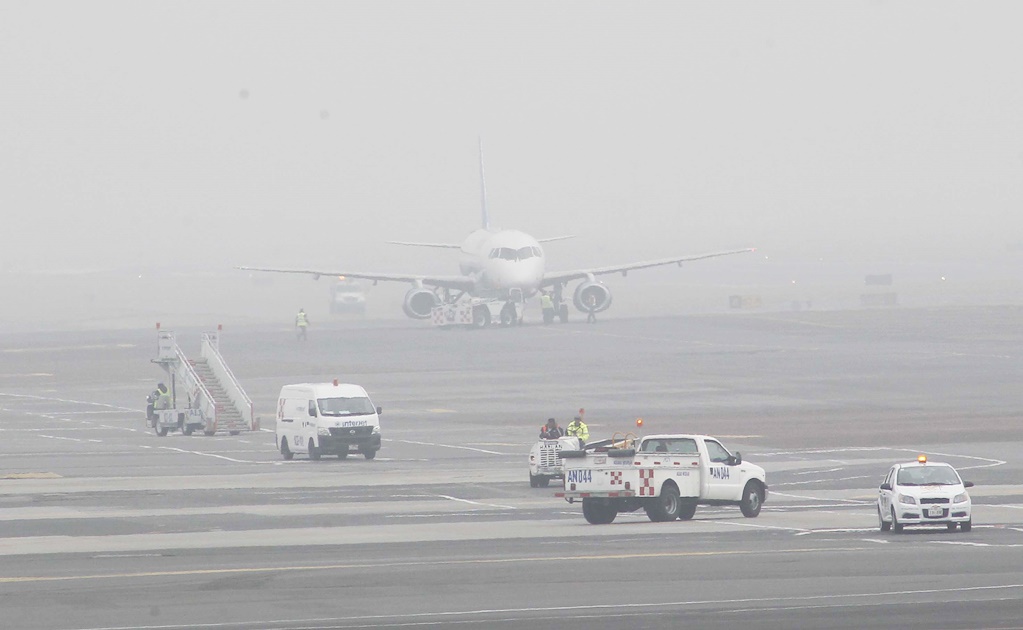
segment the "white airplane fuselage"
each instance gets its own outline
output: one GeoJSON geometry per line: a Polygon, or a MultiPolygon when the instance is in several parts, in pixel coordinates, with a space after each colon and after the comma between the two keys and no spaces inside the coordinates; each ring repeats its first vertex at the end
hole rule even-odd
{"type": "Polygon", "coordinates": [[[492,230],[480,229],[471,233],[460,246],[460,272],[474,280],[476,294],[483,296],[496,294],[504,298],[512,290],[521,291],[523,297],[530,297],[537,292],[543,280],[545,269],[543,250],[537,240],[524,232],[513,230],[492,230]]]}

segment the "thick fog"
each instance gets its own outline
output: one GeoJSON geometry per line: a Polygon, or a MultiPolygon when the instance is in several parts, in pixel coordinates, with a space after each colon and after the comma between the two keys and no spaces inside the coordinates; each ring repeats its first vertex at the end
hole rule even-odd
{"type": "MultiPolygon", "coordinates": [[[[572,234],[576,239],[545,245],[550,270],[754,246],[757,253],[608,278],[616,296],[610,315],[727,310],[729,294],[762,296],[765,308],[858,306],[866,274],[892,274],[901,304],[1020,303],[1023,260],[1023,37],[1023,6],[1012,2],[735,2],[731,3],[457,2],[6,2],[0,5],[0,209],[0,321],[9,328],[49,325],[134,325],[163,319],[208,322],[290,318],[300,305],[320,319],[326,315],[329,283],[302,277],[255,278],[232,267],[246,265],[446,274],[458,272],[454,251],[403,249],[385,240],[458,242],[480,222],[477,137],[484,142],[489,206],[494,223],[542,237],[572,234]]],[[[379,286],[370,291],[370,317],[399,317],[404,286],[379,286]]]]}

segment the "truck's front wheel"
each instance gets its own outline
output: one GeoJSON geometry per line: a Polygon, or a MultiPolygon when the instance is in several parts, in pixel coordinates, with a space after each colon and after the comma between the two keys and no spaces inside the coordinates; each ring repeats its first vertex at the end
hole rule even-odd
{"type": "Polygon", "coordinates": [[[757,517],[761,511],[763,500],[763,492],[759,484],[754,481],[749,481],[744,488],[742,498],[740,502],[740,508],[743,515],[750,518],[757,517]]]}
{"type": "Polygon", "coordinates": [[[644,507],[648,517],[651,521],[658,522],[662,522],[673,521],[679,517],[681,506],[681,501],[679,492],[676,486],[672,483],[666,483],[662,488],[659,496],[652,499],[648,499],[648,503],[644,507]]]}
{"type": "Polygon", "coordinates": [[[599,525],[612,523],[617,515],[617,510],[615,506],[599,499],[583,498],[583,514],[585,519],[591,524],[599,525]]]}

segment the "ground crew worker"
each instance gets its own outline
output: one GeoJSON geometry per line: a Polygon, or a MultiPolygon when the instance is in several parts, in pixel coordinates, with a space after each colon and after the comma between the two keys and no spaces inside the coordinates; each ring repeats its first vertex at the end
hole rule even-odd
{"type": "Polygon", "coordinates": [[[564,430],[558,426],[556,420],[553,418],[549,418],[544,426],[541,427],[540,434],[540,439],[548,439],[552,440],[557,439],[565,435],[564,430]]]}
{"type": "Polygon", "coordinates": [[[542,293],[540,300],[543,313],[543,320],[545,324],[553,323],[555,308],[551,295],[546,291],[542,293]]]}
{"type": "Polygon", "coordinates": [[[157,397],[154,403],[154,410],[159,410],[170,409],[172,406],[171,395],[166,385],[161,382],[157,387],[157,397]]]}
{"type": "Polygon", "coordinates": [[[301,340],[307,340],[307,336],[306,331],[309,324],[309,321],[304,309],[300,309],[296,317],[295,324],[296,326],[297,338],[301,340]]]}
{"type": "Polygon", "coordinates": [[[591,294],[587,296],[585,303],[587,310],[587,323],[596,323],[596,315],[595,317],[597,303],[595,295],[591,293],[591,294]]]}
{"type": "Polygon", "coordinates": [[[573,420],[569,424],[565,433],[570,437],[577,437],[580,442],[580,447],[584,447],[589,438],[588,427],[582,420],[581,416],[575,416],[573,420]]]}

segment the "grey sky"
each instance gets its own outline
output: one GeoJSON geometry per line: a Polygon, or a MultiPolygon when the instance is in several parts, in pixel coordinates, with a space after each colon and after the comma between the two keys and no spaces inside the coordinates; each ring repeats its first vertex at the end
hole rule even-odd
{"type": "Polygon", "coordinates": [[[1023,241],[1023,82],[1021,78],[1023,5],[1008,2],[582,3],[388,2],[6,2],[0,5],[0,204],[5,218],[0,237],[0,270],[183,265],[221,270],[236,264],[307,264],[388,270],[428,264],[424,272],[454,272],[454,259],[381,245],[387,238],[456,242],[478,225],[477,134],[484,136],[490,209],[497,224],[543,236],[578,234],[580,239],[547,247],[554,268],[753,245],[787,260],[988,259],[1006,256],[1006,244],[1023,241]],[[172,239],[187,256],[155,253],[157,235],[172,239]]]}

